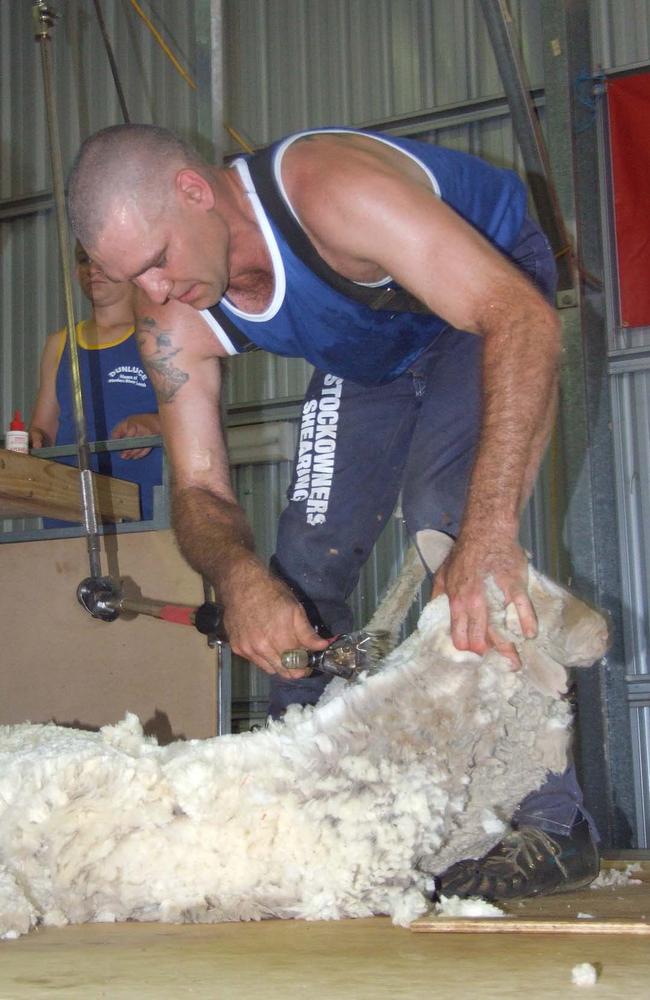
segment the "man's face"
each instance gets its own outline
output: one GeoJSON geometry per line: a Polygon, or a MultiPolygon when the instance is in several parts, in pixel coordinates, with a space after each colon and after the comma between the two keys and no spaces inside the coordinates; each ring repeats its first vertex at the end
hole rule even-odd
{"type": "Polygon", "coordinates": [[[214,304],[224,295],[228,282],[227,254],[229,233],[217,214],[185,203],[173,193],[170,199],[172,205],[157,213],[145,214],[133,199],[127,198],[114,203],[107,222],[92,252],[106,274],[114,281],[129,281],[143,290],[154,303],[163,304],[170,299],[179,301],[196,309],[203,309],[214,304]]]}

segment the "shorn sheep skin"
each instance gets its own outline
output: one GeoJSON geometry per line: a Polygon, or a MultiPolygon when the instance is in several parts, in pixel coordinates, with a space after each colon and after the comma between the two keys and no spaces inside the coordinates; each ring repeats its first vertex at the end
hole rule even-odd
{"type": "Polygon", "coordinates": [[[514,610],[499,611],[498,593],[493,594],[493,618],[517,644],[523,666],[517,673],[494,651],[482,658],[456,650],[450,640],[448,600],[443,596],[425,606],[416,631],[384,660],[379,670],[353,684],[335,681],[315,709],[291,708],[285,720],[258,732],[158,746],[132,714],[95,734],[51,724],[0,727],[0,937],[14,938],[35,926],[95,921],[211,922],[268,918],[333,919],[385,914],[403,926],[424,912],[434,875],[461,858],[480,856],[499,840],[518,801],[543,782],[546,772],[565,767],[570,730],[570,708],[561,696],[566,689],[566,666],[588,666],[604,653],[608,636],[602,616],[531,569],[529,588],[541,628],[536,640],[523,640],[516,630],[514,610]]]}

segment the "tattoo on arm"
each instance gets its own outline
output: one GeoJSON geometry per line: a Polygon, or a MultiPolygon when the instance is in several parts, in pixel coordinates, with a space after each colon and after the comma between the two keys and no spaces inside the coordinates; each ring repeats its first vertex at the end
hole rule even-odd
{"type": "Polygon", "coordinates": [[[182,348],[174,347],[170,330],[160,330],[152,317],[142,317],[138,322],[138,346],[155,388],[160,403],[171,403],[178,391],[189,379],[189,374],[175,365],[172,361],[182,348]]]}

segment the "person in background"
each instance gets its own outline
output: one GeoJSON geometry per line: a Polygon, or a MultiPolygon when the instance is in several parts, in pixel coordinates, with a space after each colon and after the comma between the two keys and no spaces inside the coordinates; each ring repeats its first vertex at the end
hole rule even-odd
{"type": "MultiPolygon", "coordinates": [[[[140,358],[135,335],[133,304],[134,288],[129,282],[111,282],[78,241],[75,248],[76,274],[82,291],[92,305],[92,318],[77,323],[76,331],[88,440],[92,441],[160,434],[160,424],[155,393],[140,358]]],[[[30,424],[30,447],[36,448],[75,443],[76,437],[72,392],[70,351],[65,328],[48,336],[41,359],[39,389],[30,424]]],[[[162,452],[160,448],[139,448],[91,455],[91,468],[97,472],[136,483],[140,486],[141,514],[145,520],[153,517],[153,486],[162,482],[162,452]]],[[[64,464],[77,465],[77,455],[56,458],[64,464]]],[[[65,522],[45,519],[44,527],[61,527],[65,522]]]]}

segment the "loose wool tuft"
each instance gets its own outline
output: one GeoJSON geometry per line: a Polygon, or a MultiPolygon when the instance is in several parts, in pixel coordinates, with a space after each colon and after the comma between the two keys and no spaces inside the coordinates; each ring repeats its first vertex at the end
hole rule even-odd
{"type": "Polygon", "coordinates": [[[603,619],[568,593],[531,571],[530,592],[540,620],[539,638],[525,641],[516,632],[512,610],[492,614],[497,625],[516,642],[524,667],[517,673],[494,651],[483,658],[456,650],[451,643],[448,601],[442,596],[425,606],[417,630],[384,661],[380,670],[352,685],[337,681],[315,709],[291,708],[285,720],[259,732],[157,746],[133,715],[95,734],[48,724],[0,727],[0,937],[17,937],[36,924],[118,920],[210,922],[266,918],[332,919],[387,914],[403,926],[425,911],[434,875],[461,858],[481,855],[499,840],[517,803],[552,770],[562,770],[566,760],[571,712],[561,696],[566,687],[565,665],[587,665],[604,653],[607,637],[603,619]]]}

